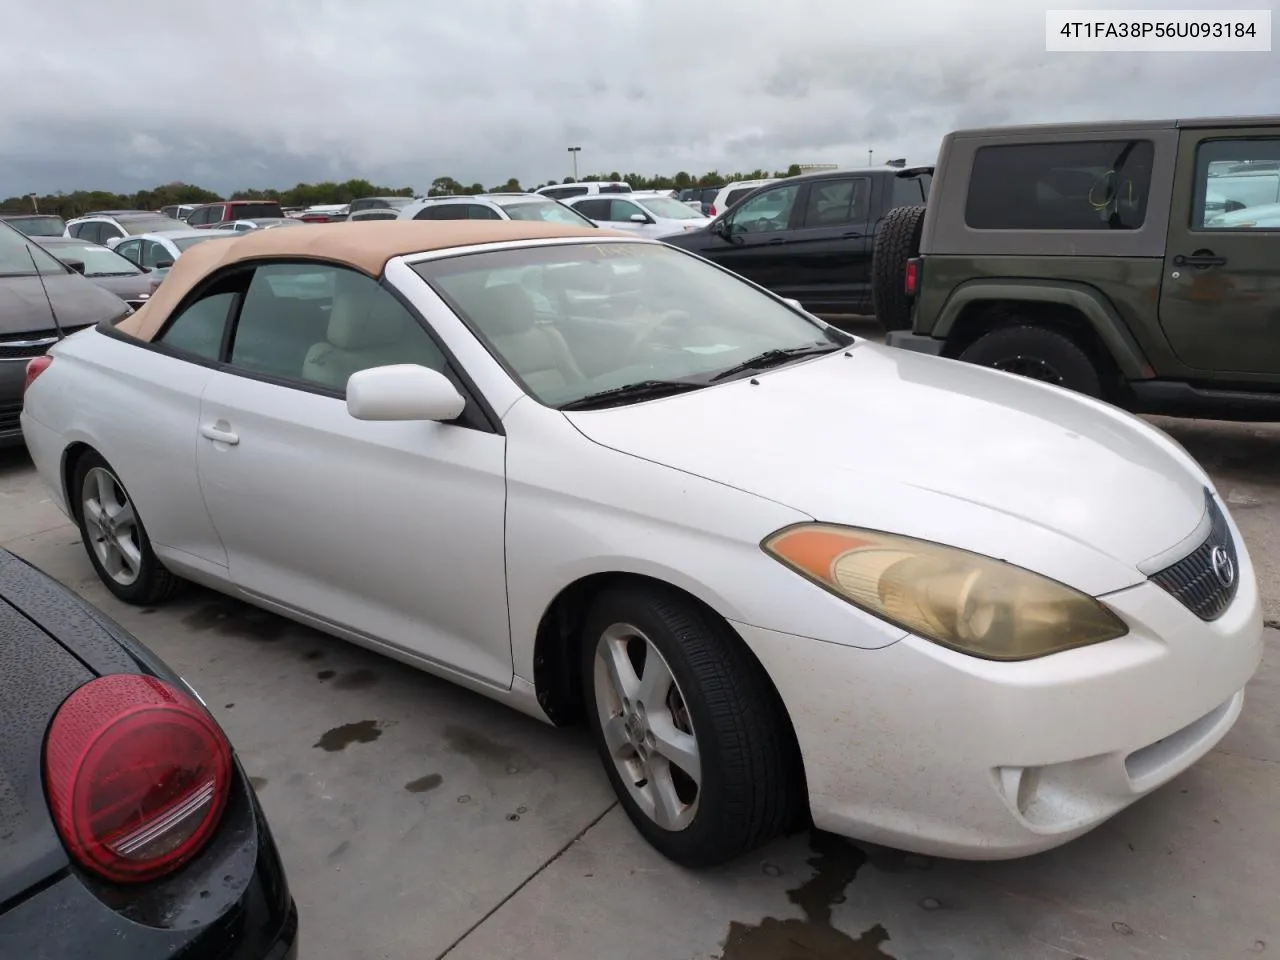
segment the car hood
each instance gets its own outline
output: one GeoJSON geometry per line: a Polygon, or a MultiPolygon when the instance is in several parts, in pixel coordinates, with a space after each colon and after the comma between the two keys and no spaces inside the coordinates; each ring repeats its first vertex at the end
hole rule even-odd
{"type": "Polygon", "coordinates": [[[120,297],[106,291],[78,274],[44,276],[43,288],[39,276],[0,277],[0,335],[52,330],[56,326],[50,312],[50,300],[56,309],[58,324],[64,329],[83,327],[120,314],[125,308],[120,297]]]}
{"type": "Polygon", "coordinates": [[[598,444],[732,486],[791,507],[820,521],[863,526],[939,542],[1004,559],[1098,596],[1145,580],[1139,565],[1168,551],[1193,533],[1205,512],[1206,475],[1179,446],[1149,424],[1113,407],[1060,389],[988,369],[860,341],[848,350],[693,392],[622,407],[565,414],[581,433],[598,444]]]}

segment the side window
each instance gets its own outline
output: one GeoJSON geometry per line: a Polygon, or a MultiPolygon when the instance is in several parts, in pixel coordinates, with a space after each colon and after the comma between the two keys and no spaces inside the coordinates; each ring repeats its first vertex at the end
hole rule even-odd
{"type": "Polygon", "coordinates": [[[864,222],[868,216],[869,181],[863,178],[815,182],[811,184],[802,224],[803,228],[817,228],[864,222]]]}
{"type": "Polygon", "coordinates": [[[207,360],[216,361],[219,357],[226,321],[238,295],[238,291],[235,286],[219,285],[219,287],[188,306],[172,320],[160,336],[159,341],[168,346],[207,360]]]}
{"type": "Polygon", "coordinates": [[[893,188],[891,207],[895,209],[902,206],[916,205],[927,202],[928,174],[923,174],[918,176],[908,177],[896,177],[892,178],[893,188]]]}
{"type": "Polygon", "coordinates": [[[72,233],[76,238],[95,243],[100,242],[99,224],[96,220],[78,224],[72,229],[72,233]]]}
{"type": "Polygon", "coordinates": [[[630,201],[617,199],[607,201],[610,205],[610,213],[607,219],[613,222],[627,222],[634,214],[644,214],[643,210],[630,201]]]}
{"type": "Polygon", "coordinates": [[[601,221],[606,221],[610,219],[610,201],[605,199],[592,198],[573,203],[573,208],[590,219],[601,221]]]}
{"type": "Polygon", "coordinates": [[[161,262],[174,260],[173,255],[161,244],[150,240],[142,241],[141,266],[154,268],[161,262]]]}
{"type": "Polygon", "coordinates": [[[742,203],[729,218],[729,229],[733,234],[772,232],[787,229],[793,208],[800,188],[799,184],[790,184],[768,190],[742,203]]]}
{"type": "Polygon", "coordinates": [[[115,238],[123,237],[127,235],[125,231],[112,223],[104,222],[99,224],[101,239],[97,242],[104,243],[108,240],[115,238]]]}
{"type": "Polygon", "coordinates": [[[469,219],[494,220],[504,219],[498,213],[489,207],[479,204],[469,204],[467,207],[469,219]]]}
{"type": "Polygon", "coordinates": [[[445,220],[468,219],[468,204],[451,203],[427,206],[416,215],[414,219],[424,220],[445,220]]]}
{"type": "Polygon", "coordinates": [[[116,253],[136,264],[142,265],[142,262],[140,249],[143,242],[135,239],[122,242],[114,248],[116,253]]]}
{"type": "Polygon", "coordinates": [[[344,393],[349,376],[361,370],[390,364],[416,363],[444,372],[446,365],[444,354],[408,310],[373,278],[343,267],[309,264],[274,264],[256,268],[236,324],[230,359],[232,365],[250,371],[307,383],[344,393]]]}
{"type": "Polygon", "coordinates": [[[972,166],[964,220],[970,228],[992,230],[1136,230],[1144,224],[1154,157],[1154,144],[1146,139],[987,146],[977,149],[972,166]]]}
{"type": "MultiPolygon", "coordinates": [[[[206,207],[196,210],[191,216],[188,221],[191,225],[198,226],[214,222],[215,208],[206,207]]],[[[222,208],[217,208],[218,212],[222,208]]]]}
{"type": "Polygon", "coordinates": [[[1191,226],[1195,229],[1218,230],[1280,230],[1280,138],[1260,139],[1222,139],[1205,141],[1199,145],[1196,155],[1196,177],[1191,226]]]}

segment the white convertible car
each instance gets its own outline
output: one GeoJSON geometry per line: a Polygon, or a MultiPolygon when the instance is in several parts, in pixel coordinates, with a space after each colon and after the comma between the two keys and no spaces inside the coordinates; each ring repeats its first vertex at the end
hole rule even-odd
{"type": "Polygon", "coordinates": [[[329,224],[208,242],[189,249],[148,304],[129,316],[73,335],[30,364],[22,423],[28,447],[51,494],[80,526],[92,566],[120,600],[153,605],[193,580],[431,671],[557,725],[586,716],[615,789],[638,830],[665,855],[688,866],[724,862],[809,819],[821,829],[925,854],[1004,859],[1047,849],[1086,832],[1195,763],[1233,726],[1262,651],[1260,599],[1249,555],[1211,480],[1175,442],[1138,418],[1076,394],[984,368],[896,350],[847,335],[707,261],[660,243],[584,227],[501,221],[329,224]]]}

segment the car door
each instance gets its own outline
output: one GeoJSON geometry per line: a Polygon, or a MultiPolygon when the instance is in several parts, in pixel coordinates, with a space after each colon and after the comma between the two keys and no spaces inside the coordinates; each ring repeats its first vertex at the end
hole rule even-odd
{"type": "Polygon", "coordinates": [[[647,213],[632,201],[618,197],[606,198],[609,205],[607,224],[608,228],[622,230],[636,233],[640,235],[648,235],[652,220],[647,213]],[[644,221],[633,221],[634,216],[644,217],[644,221]]]}
{"type": "Polygon", "coordinates": [[[841,177],[808,182],[800,199],[800,218],[781,251],[787,295],[813,308],[836,308],[851,312],[864,312],[869,306],[873,224],[870,220],[872,181],[867,177],[841,177]]]}
{"type": "Polygon", "coordinates": [[[131,362],[112,372],[114,402],[110,404],[122,426],[104,455],[121,464],[143,464],[136,474],[124,478],[158,552],[168,560],[225,579],[228,559],[206,509],[198,480],[196,436],[200,419],[201,395],[219,357],[226,321],[239,296],[235,287],[216,282],[196,289],[173,313],[149,346],[139,346],[131,362]]]}
{"type": "Polygon", "coordinates": [[[426,324],[373,279],[337,265],[273,263],[252,271],[229,345],[226,366],[211,377],[204,393],[197,444],[200,475],[209,514],[227,549],[231,580],[245,593],[332,626],[373,647],[428,660],[489,683],[508,687],[513,677],[505,588],[505,442],[477,413],[474,402],[456,422],[371,422],[352,419],[344,402],[347,377],[359,369],[395,363],[420,363],[456,378],[426,324]]]}
{"type": "Polygon", "coordinates": [[[1258,202],[1259,218],[1249,218],[1250,202],[1266,200],[1262,195],[1232,196],[1241,169],[1280,161],[1280,129],[1223,129],[1182,129],[1167,236],[1159,306],[1160,323],[1175,354],[1189,367],[1223,373],[1280,375],[1280,224],[1261,216],[1271,205],[1258,202]],[[1227,215],[1206,208],[1208,200],[1227,199],[1234,209],[1227,215]]]}
{"type": "Polygon", "coordinates": [[[150,269],[158,268],[161,263],[168,262],[172,264],[175,259],[174,254],[160,242],[148,239],[142,241],[140,266],[150,269]]]}
{"type": "Polygon", "coordinates": [[[719,225],[721,232],[710,231],[706,246],[697,252],[743,277],[784,296],[789,296],[792,280],[787,265],[787,247],[794,233],[792,226],[800,211],[797,202],[801,189],[799,183],[787,183],[770,188],[744,201],[729,213],[718,219],[712,226],[719,225]]]}
{"type": "Polygon", "coordinates": [[[610,198],[594,196],[581,199],[571,198],[572,202],[567,204],[582,215],[595,222],[607,227],[613,227],[609,220],[612,207],[610,198]]]}

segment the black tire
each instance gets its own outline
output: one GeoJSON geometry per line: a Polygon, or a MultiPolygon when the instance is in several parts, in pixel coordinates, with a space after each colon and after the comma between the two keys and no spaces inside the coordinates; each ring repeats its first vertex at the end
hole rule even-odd
{"type": "Polygon", "coordinates": [[[83,454],[76,463],[68,493],[90,562],[108,590],[121,601],[134,605],[153,606],[172,598],[182,591],[188,583],[167,569],[155,555],[136,507],[116,473],[96,451],[90,450],[83,454]],[[94,471],[103,471],[109,475],[118,492],[133,509],[135,520],[129,539],[136,546],[139,559],[136,576],[129,583],[123,583],[107,570],[94,547],[95,541],[103,538],[103,533],[86,514],[86,484],[94,471]]]}
{"type": "Polygon", "coordinates": [[[926,205],[912,205],[895,208],[883,219],[874,243],[872,265],[872,306],[876,318],[886,331],[908,330],[911,326],[912,299],[905,293],[905,273],[907,260],[918,257],[926,205]]]}
{"type": "Polygon", "coordinates": [[[1095,398],[1103,397],[1103,384],[1101,371],[1087,352],[1066,334],[1040,326],[1021,325],[997,329],[982,336],[960,353],[959,360],[1007,371],[1050,383],[1095,398]]]}
{"type": "MultiPolygon", "coordinates": [[[[773,839],[797,823],[804,781],[785,711],[765,673],[728,625],[686,598],[669,590],[638,585],[608,589],[595,600],[585,620],[581,671],[589,721],[603,764],[624,809],[641,835],[662,854],[679,865],[694,868],[723,864],[773,839]],[[607,629],[615,625],[633,625],[657,649],[675,681],[675,695],[686,711],[700,758],[701,774],[691,821],[674,831],[659,825],[634,799],[606,745],[595,686],[596,650],[607,629]]],[[[666,720],[681,723],[675,711],[668,711],[666,720]]]]}

